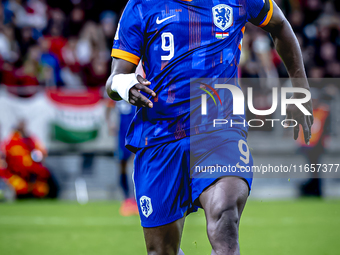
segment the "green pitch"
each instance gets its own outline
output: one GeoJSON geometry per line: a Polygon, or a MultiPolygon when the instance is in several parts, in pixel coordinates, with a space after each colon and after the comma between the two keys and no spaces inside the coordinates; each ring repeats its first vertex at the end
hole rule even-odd
{"type": "MultiPolygon", "coordinates": [[[[11,204],[0,204],[0,255],[53,255],[68,254],[72,255],[131,254],[146,254],[144,246],[142,231],[138,217],[125,218],[118,215],[119,202],[104,202],[92,203],[82,206],[75,203],[46,201],[24,201],[11,204]]],[[[261,255],[288,255],[299,255],[303,254],[314,255],[340,254],[340,248],[339,236],[340,230],[340,201],[304,200],[271,202],[250,201],[247,205],[240,226],[240,241],[242,254],[261,255]]],[[[206,237],[204,213],[202,210],[187,218],[181,247],[186,255],[210,254],[209,244],[206,237]]]]}

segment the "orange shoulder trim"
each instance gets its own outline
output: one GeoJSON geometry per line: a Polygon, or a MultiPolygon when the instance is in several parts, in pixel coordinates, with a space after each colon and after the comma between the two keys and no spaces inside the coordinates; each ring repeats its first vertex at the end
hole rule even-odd
{"type": "Polygon", "coordinates": [[[132,63],[136,65],[138,65],[140,58],[137,56],[131,53],[118,49],[112,49],[111,56],[112,57],[114,57],[122,59],[132,63]]]}
{"type": "Polygon", "coordinates": [[[260,25],[258,26],[261,27],[265,27],[270,21],[272,17],[273,13],[273,5],[272,0],[269,0],[270,4],[270,9],[264,22],[260,25]]]}

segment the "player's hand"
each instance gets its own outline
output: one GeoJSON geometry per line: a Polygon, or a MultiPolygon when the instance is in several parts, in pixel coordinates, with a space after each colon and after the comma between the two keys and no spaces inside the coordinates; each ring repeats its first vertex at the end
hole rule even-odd
{"type": "MultiPolygon", "coordinates": [[[[303,130],[305,143],[308,145],[311,138],[311,128],[313,124],[314,120],[314,119],[313,115],[304,115],[296,105],[292,104],[291,104],[287,106],[286,110],[287,114],[286,116],[286,120],[291,119],[292,119],[296,120],[298,124],[294,128],[294,137],[295,141],[298,138],[299,134],[300,125],[302,126],[303,130]]],[[[313,114],[313,109],[312,102],[311,100],[303,105],[308,111],[309,112],[313,114]]],[[[285,121],[285,128],[289,127],[292,123],[291,122],[293,121],[285,121]]],[[[295,94],[292,98],[298,98],[295,94]]]]}
{"type": "Polygon", "coordinates": [[[129,91],[129,102],[133,105],[141,107],[144,107],[153,108],[153,103],[146,97],[141,93],[141,91],[153,97],[157,96],[155,95],[157,94],[148,87],[151,83],[150,82],[139,75],[137,75],[137,79],[139,83],[132,87],[129,91]]]}

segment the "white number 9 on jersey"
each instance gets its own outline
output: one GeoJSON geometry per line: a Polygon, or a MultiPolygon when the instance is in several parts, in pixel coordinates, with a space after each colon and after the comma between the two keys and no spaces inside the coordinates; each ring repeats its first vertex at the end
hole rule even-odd
{"type": "Polygon", "coordinates": [[[247,144],[244,140],[240,139],[238,144],[239,150],[242,155],[241,157],[240,155],[240,159],[246,164],[248,164],[249,163],[250,155],[249,149],[247,144]],[[245,151],[243,148],[244,146],[246,149],[245,151]]]}
{"type": "Polygon", "coordinates": [[[168,32],[163,32],[161,36],[162,40],[162,46],[161,46],[163,51],[168,51],[169,53],[169,55],[165,56],[161,56],[161,60],[163,60],[167,61],[172,59],[174,55],[174,38],[172,33],[168,32]],[[167,37],[169,43],[170,44],[166,45],[167,43],[167,37]]]}

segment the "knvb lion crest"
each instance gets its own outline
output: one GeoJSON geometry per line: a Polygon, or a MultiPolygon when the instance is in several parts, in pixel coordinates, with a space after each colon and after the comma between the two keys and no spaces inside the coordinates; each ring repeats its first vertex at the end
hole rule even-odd
{"type": "Polygon", "coordinates": [[[233,24],[233,9],[229,6],[224,4],[220,4],[218,5],[213,7],[212,10],[214,22],[215,25],[223,31],[224,31],[228,28],[233,24]]]}
{"type": "Polygon", "coordinates": [[[140,199],[140,204],[141,210],[144,216],[148,218],[151,214],[153,212],[152,203],[151,205],[151,200],[150,198],[146,196],[142,196],[140,199]]]}

